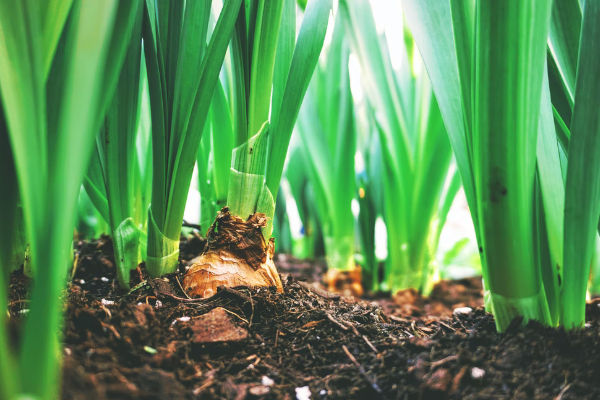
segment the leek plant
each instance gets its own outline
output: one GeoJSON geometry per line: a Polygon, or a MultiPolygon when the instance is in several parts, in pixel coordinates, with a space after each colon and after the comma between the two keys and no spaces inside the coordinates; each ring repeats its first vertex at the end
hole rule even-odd
{"type": "Polygon", "coordinates": [[[401,66],[394,71],[385,37],[378,35],[368,0],[341,0],[340,7],[347,25],[347,33],[361,66],[361,78],[380,138],[383,163],[384,209],[383,214],[388,236],[388,252],[382,289],[394,291],[413,287],[426,295],[431,289],[435,252],[441,231],[451,204],[460,186],[460,178],[456,170],[450,167],[452,163],[452,151],[444,126],[441,114],[428,77],[420,60],[412,39],[408,32],[394,44],[399,48],[401,66]]]}
{"type": "Polygon", "coordinates": [[[300,113],[297,126],[302,142],[308,172],[318,205],[317,212],[322,225],[330,286],[339,272],[349,272],[356,268],[354,257],[355,250],[354,217],[352,213],[351,204],[356,192],[354,168],[354,161],[356,149],[356,132],[353,101],[350,89],[350,81],[348,68],[349,48],[344,38],[345,34],[340,12],[338,12],[330,46],[321,64],[316,70],[300,113]]]}
{"type": "Polygon", "coordinates": [[[584,323],[586,289],[600,211],[600,137],[600,81],[596,78],[600,65],[600,52],[595,42],[600,33],[600,2],[585,1],[580,28],[569,19],[579,11],[579,2],[558,2],[568,13],[553,11],[551,1],[529,1],[513,3],[459,1],[439,2],[404,0],[409,23],[429,73],[455,154],[474,222],[481,255],[487,308],[495,315],[498,330],[504,330],[513,318],[518,316],[568,328],[579,327],[584,323]],[[566,87],[566,104],[551,101],[550,79],[566,87]],[[546,61],[548,41],[551,55],[549,74],[546,61]],[[572,47],[575,37],[579,50],[576,59],[572,47]],[[560,45],[560,36],[570,38],[560,45]]]}
{"type": "MultiPolygon", "coordinates": [[[[229,74],[223,74],[224,83],[218,82],[212,101],[210,112],[210,120],[204,128],[211,130],[203,135],[197,157],[199,190],[201,195],[200,226],[205,230],[212,222],[220,209],[226,205],[228,188],[229,171],[234,143],[234,135],[231,114],[224,87],[232,85],[228,80],[229,74]]],[[[230,62],[226,59],[225,68],[230,67],[230,62]]]]}
{"type": "MultiPolygon", "coordinates": [[[[296,40],[296,5],[294,0],[245,0],[236,21],[231,47],[231,83],[226,94],[229,106],[222,109],[231,113],[229,118],[222,118],[224,132],[234,131],[234,146],[228,181],[227,204],[209,230],[207,250],[189,270],[183,284],[192,295],[211,296],[219,285],[277,286],[281,291],[281,283],[273,262],[274,242],[271,237],[276,198],[293,127],[322,47],[332,4],[332,0],[315,0],[308,4],[299,33],[296,40]]],[[[226,147],[218,151],[230,151],[226,147]]]]}
{"type": "Polygon", "coordinates": [[[136,40],[132,40],[128,47],[123,68],[120,75],[116,92],[112,101],[108,108],[103,125],[96,139],[96,147],[91,160],[88,174],[84,182],[87,192],[105,221],[109,222],[113,246],[118,281],[123,288],[129,288],[129,272],[137,267],[142,260],[141,241],[146,236],[141,234],[145,221],[136,218],[145,216],[142,212],[136,212],[136,206],[146,211],[148,206],[139,200],[140,194],[139,189],[143,187],[140,174],[136,142],[140,117],[141,77],[141,44],[142,8],[140,2],[132,35],[136,40]]]}
{"type": "Polygon", "coordinates": [[[382,216],[384,203],[383,196],[384,187],[383,182],[384,177],[383,168],[381,143],[379,137],[379,133],[372,122],[372,116],[367,115],[365,119],[367,134],[365,138],[366,142],[362,148],[362,154],[365,167],[356,174],[358,193],[357,200],[359,205],[358,224],[361,251],[362,281],[364,289],[376,292],[381,290],[383,272],[376,254],[376,220],[382,216]]]}
{"type": "MultiPolygon", "coordinates": [[[[309,177],[309,171],[306,167],[306,158],[305,151],[297,135],[293,135],[289,155],[286,161],[285,169],[276,206],[276,214],[275,219],[279,218],[287,221],[291,244],[289,252],[299,259],[314,258],[323,255],[323,246],[322,228],[318,214],[316,194],[309,177]]],[[[282,244],[280,236],[274,233],[274,237],[278,237],[278,243],[282,244]]],[[[285,251],[282,247],[278,246],[280,251],[285,251]]]]}
{"type": "Polygon", "coordinates": [[[89,197],[84,187],[82,186],[79,194],[77,208],[77,216],[75,229],[76,233],[76,238],[80,240],[91,240],[109,232],[108,224],[104,218],[100,213],[89,197]]]}
{"type": "Polygon", "coordinates": [[[184,211],[197,153],[206,121],[213,93],[227,48],[240,8],[241,0],[226,0],[207,44],[212,1],[185,1],[145,0],[144,7],[143,40],[149,87],[152,127],[152,150],[153,164],[151,204],[148,213],[147,254],[146,265],[150,275],[157,276],[176,271],[178,265],[179,243],[184,211]]]}
{"type": "MultiPolygon", "coordinates": [[[[2,398],[27,398],[58,399],[60,371],[60,338],[63,288],[69,265],[77,199],[96,133],[99,129],[105,111],[114,91],[136,16],[137,2],[101,1],[76,1],[23,2],[0,1],[0,92],[22,207],[28,241],[31,250],[34,278],[30,308],[19,349],[15,353],[9,344],[4,323],[0,328],[0,390],[2,398]]],[[[15,190],[1,200],[11,203],[1,207],[3,213],[15,210],[15,190]]],[[[6,282],[0,286],[2,310],[6,310],[6,282]]],[[[3,223],[2,236],[13,234],[6,231],[3,223]]],[[[1,145],[2,152],[8,153],[7,146],[1,145]]]]}

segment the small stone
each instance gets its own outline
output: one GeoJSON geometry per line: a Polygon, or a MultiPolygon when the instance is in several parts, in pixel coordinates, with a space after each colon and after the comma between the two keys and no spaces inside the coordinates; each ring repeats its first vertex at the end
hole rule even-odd
{"type": "Polygon", "coordinates": [[[328,395],[326,394],[328,393],[326,389],[322,389],[323,390],[320,390],[319,394],[322,396],[328,395]]]}
{"type": "Polygon", "coordinates": [[[218,307],[195,319],[191,327],[193,332],[192,342],[197,344],[210,343],[239,342],[248,338],[248,331],[234,323],[229,313],[223,307],[218,307]]]}
{"type": "Polygon", "coordinates": [[[486,372],[482,369],[477,367],[473,367],[471,370],[471,377],[474,379],[480,379],[484,377],[486,372]]]}
{"type": "Polygon", "coordinates": [[[111,300],[107,300],[103,298],[101,300],[102,305],[106,306],[109,305],[114,305],[115,303],[115,302],[111,300]]]}
{"type": "Polygon", "coordinates": [[[456,315],[463,315],[471,313],[473,311],[472,308],[468,307],[458,307],[453,310],[453,314],[456,315]]]}
{"type": "Polygon", "coordinates": [[[255,396],[262,396],[267,394],[270,392],[270,388],[268,386],[260,385],[258,386],[254,386],[249,389],[249,393],[255,396]]]}
{"type": "Polygon", "coordinates": [[[109,278],[103,276],[103,277],[100,278],[101,281],[107,283],[105,282],[109,282],[109,278]]]}
{"type": "Polygon", "coordinates": [[[275,383],[274,380],[267,376],[262,376],[261,381],[262,385],[267,386],[271,386],[275,383]]]}
{"type": "Polygon", "coordinates": [[[162,307],[163,303],[159,300],[156,300],[155,307],[158,308],[162,307]]]}
{"type": "Polygon", "coordinates": [[[85,280],[84,279],[80,279],[79,282],[81,285],[85,284],[85,280]]]}
{"type": "Polygon", "coordinates": [[[591,328],[592,326],[592,324],[588,322],[589,323],[585,323],[584,327],[587,328],[591,328]]]}
{"type": "Polygon", "coordinates": [[[311,394],[310,390],[308,386],[302,386],[304,387],[299,387],[295,388],[296,398],[298,400],[308,400],[311,398],[311,394]]]}

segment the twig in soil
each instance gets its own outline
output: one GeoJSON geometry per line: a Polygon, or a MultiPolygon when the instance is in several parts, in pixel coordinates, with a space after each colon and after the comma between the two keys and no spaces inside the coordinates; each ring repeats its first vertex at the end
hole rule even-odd
{"type": "Polygon", "coordinates": [[[454,332],[457,330],[453,328],[449,325],[441,321],[438,321],[439,324],[444,327],[452,331],[453,332],[454,332]]]}
{"type": "Polygon", "coordinates": [[[562,400],[562,398],[566,392],[570,389],[571,385],[571,383],[565,385],[554,399],[555,400],[562,400]]]}
{"type": "Polygon", "coordinates": [[[75,277],[78,265],[79,265],[79,252],[76,252],[75,255],[73,262],[73,265],[71,273],[71,279],[73,279],[75,277]]]}
{"type": "Polygon", "coordinates": [[[345,325],[335,319],[331,314],[327,313],[326,314],[327,318],[333,323],[337,326],[344,331],[347,331],[349,328],[345,325]]]}
{"type": "Polygon", "coordinates": [[[342,345],[342,349],[343,349],[347,356],[357,368],[362,376],[363,376],[371,386],[374,391],[381,395],[382,395],[382,391],[380,387],[370,378],[362,366],[352,354],[345,345],[342,345]]]}
{"type": "Polygon", "coordinates": [[[389,318],[394,321],[397,322],[404,323],[408,322],[408,320],[403,318],[398,317],[393,315],[390,315],[389,318]]]}
{"type": "Polygon", "coordinates": [[[143,280],[131,289],[129,290],[128,295],[138,290],[144,286],[145,286],[147,282],[146,280],[143,280]]]}
{"type": "Polygon", "coordinates": [[[17,299],[19,300],[14,300],[9,303],[9,307],[11,307],[16,304],[25,303],[31,302],[30,301],[30,299],[17,299]]]}
{"type": "Polygon", "coordinates": [[[136,271],[138,274],[138,278],[139,278],[141,282],[145,282],[147,280],[144,280],[143,274],[139,265],[136,267],[136,271]]]}
{"type": "Polygon", "coordinates": [[[209,378],[207,381],[200,386],[196,388],[193,390],[193,394],[194,396],[198,396],[201,393],[206,389],[213,385],[215,381],[214,380],[213,378],[209,378]]]}
{"type": "Polygon", "coordinates": [[[159,295],[168,297],[175,300],[182,302],[195,303],[208,303],[212,298],[212,297],[207,299],[201,298],[185,298],[174,295],[170,293],[164,292],[160,292],[159,295]]]}
{"type": "Polygon", "coordinates": [[[219,286],[217,289],[217,293],[223,291],[227,293],[231,294],[239,298],[244,301],[248,302],[249,304],[250,302],[253,307],[253,302],[251,298],[247,295],[235,289],[224,286],[219,286]]]}
{"type": "Polygon", "coordinates": [[[326,299],[333,300],[338,300],[340,299],[340,295],[333,293],[327,291],[302,281],[297,281],[297,282],[300,286],[317,295],[326,299]]]}
{"type": "Polygon", "coordinates": [[[449,362],[454,361],[458,359],[458,355],[451,355],[444,358],[430,363],[430,365],[431,369],[436,368],[449,362]]]}
{"type": "Polygon", "coordinates": [[[116,339],[120,339],[121,337],[121,336],[114,326],[100,321],[102,327],[112,332],[116,339]]]}
{"type": "Polygon", "coordinates": [[[223,308],[226,312],[231,314],[233,315],[242,321],[249,325],[249,321],[246,319],[240,316],[232,311],[229,310],[225,308],[223,308]]]}
{"type": "Polygon", "coordinates": [[[366,335],[362,335],[363,340],[364,340],[369,347],[377,354],[378,354],[378,350],[376,348],[371,342],[366,335]]]}
{"type": "Polygon", "coordinates": [[[191,297],[187,294],[183,288],[177,275],[175,275],[176,280],[180,289],[187,299],[191,299],[191,297]]]}

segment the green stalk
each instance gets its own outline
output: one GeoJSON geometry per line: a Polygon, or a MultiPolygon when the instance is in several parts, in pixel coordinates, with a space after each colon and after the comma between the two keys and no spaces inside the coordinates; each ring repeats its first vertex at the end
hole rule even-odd
{"type": "Polygon", "coordinates": [[[355,194],[354,159],[356,148],[356,134],[348,68],[349,48],[343,40],[344,35],[343,22],[338,14],[329,51],[322,67],[318,67],[300,113],[298,128],[302,141],[310,179],[319,201],[319,214],[323,225],[326,256],[328,268],[343,271],[355,269],[354,256],[354,217],[351,210],[351,204],[355,194]]]}
{"type": "MultiPolygon", "coordinates": [[[[234,139],[233,123],[223,84],[219,82],[216,87],[210,110],[210,123],[204,127],[211,130],[203,135],[197,158],[198,168],[199,189],[201,196],[200,226],[205,230],[211,225],[219,210],[226,205],[229,182],[229,176],[234,139]]],[[[227,74],[223,75],[227,80],[227,74]]]]}
{"type": "Polygon", "coordinates": [[[383,206],[383,166],[381,158],[381,144],[379,138],[378,132],[371,132],[367,137],[368,142],[365,144],[366,150],[364,151],[365,165],[365,171],[360,171],[357,177],[358,181],[358,191],[359,213],[358,220],[360,232],[361,250],[363,258],[363,269],[362,273],[363,287],[376,291],[380,290],[380,278],[379,262],[375,253],[375,227],[377,218],[381,215],[383,206]]]}
{"type": "Polygon", "coordinates": [[[449,197],[448,202],[452,202],[460,185],[451,185],[452,192],[444,191],[445,182],[451,179],[450,167],[452,159],[452,151],[446,135],[441,113],[424,69],[416,67],[415,61],[418,56],[413,45],[413,40],[408,32],[396,44],[400,50],[401,69],[397,72],[393,69],[385,37],[378,36],[372,12],[367,1],[341,1],[340,6],[346,20],[351,43],[359,59],[363,73],[361,77],[382,146],[384,197],[384,209],[383,213],[388,235],[388,257],[385,273],[385,286],[392,291],[408,288],[414,288],[424,293],[429,289],[435,251],[430,245],[437,243],[436,237],[440,228],[438,223],[445,220],[449,208],[439,206],[442,198],[449,197]]]}
{"type": "Polygon", "coordinates": [[[533,241],[533,184],[536,161],[536,146],[543,72],[545,67],[545,54],[551,7],[551,2],[530,2],[502,5],[491,2],[480,2],[477,6],[477,13],[474,67],[475,75],[473,89],[473,161],[477,191],[477,209],[480,219],[484,264],[484,277],[489,294],[488,303],[496,318],[497,326],[502,330],[518,315],[550,324],[549,310],[541,281],[541,273],[535,261],[533,241]],[[518,281],[512,278],[519,275],[518,281]]]}
{"type": "Polygon", "coordinates": [[[600,116],[598,112],[600,101],[600,81],[597,74],[600,69],[600,51],[596,40],[600,35],[600,1],[587,1],[584,6],[578,64],[574,106],[571,127],[571,136],[568,153],[568,166],[565,193],[564,258],[563,288],[561,294],[561,323],[567,328],[583,327],[585,320],[585,303],[586,291],[600,215],[600,172],[597,167],[600,163],[600,116]]]}
{"type": "Polygon", "coordinates": [[[129,288],[129,271],[136,268],[141,261],[140,242],[140,234],[144,221],[136,218],[135,206],[146,208],[135,195],[136,188],[141,186],[137,172],[138,164],[136,146],[140,109],[140,97],[141,93],[140,78],[142,5],[140,3],[136,11],[136,19],[132,34],[134,38],[128,46],[126,57],[114,98],[108,108],[106,117],[96,140],[96,150],[93,155],[86,182],[86,186],[99,204],[99,210],[105,213],[108,211],[108,220],[112,236],[118,281],[123,288],[129,288]]]}
{"type": "Polygon", "coordinates": [[[60,366],[60,340],[63,287],[69,262],[78,193],[93,144],[94,135],[115,87],[131,32],[135,15],[133,3],[110,1],[103,3],[75,1],[63,28],[61,13],[51,12],[44,14],[34,2],[0,3],[0,88],[19,185],[35,276],[29,314],[24,329],[14,383],[18,394],[46,399],[58,398],[60,366]],[[42,32],[57,35],[61,40],[47,42],[42,32]]]}
{"type": "Polygon", "coordinates": [[[311,76],[317,62],[324,40],[331,4],[331,0],[318,0],[309,5],[304,16],[298,39],[295,41],[295,5],[293,0],[263,1],[247,1],[248,14],[240,14],[232,47],[233,95],[230,100],[235,114],[234,125],[237,146],[233,151],[231,172],[229,177],[227,203],[232,213],[245,219],[254,212],[263,212],[268,218],[268,225],[262,232],[267,240],[272,235],[272,221],[275,211],[275,197],[277,193],[292,130],[311,76]]]}
{"type": "Polygon", "coordinates": [[[206,42],[211,7],[211,2],[148,1],[145,4],[143,38],[148,74],[152,121],[153,174],[152,199],[148,217],[148,227],[147,268],[154,277],[175,271],[178,265],[179,239],[187,195],[196,158],[214,89],[218,80],[218,76],[240,7],[241,0],[225,1],[207,47],[206,42]]]}
{"type": "Polygon", "coordinates": [[[0,185],[5,189],[4,196],[0,196],[0,220],[4,221],[0,232],[0,309],[2,313],[0,317],[0,360],[0,379],[3,383],[0,388],[0,398],[11,399],[17,392],[17,382],[15,362],[11,349],[11,344],[9,340],[6,311],[8,306],[7,302],[10,273],[15,268],[13,255],[15,238],[14,232],[18,229],[17,225],[20,221],[16,218],[18,205],[18,186],[13,157],[10,145],[6,123],[2,107],[0,107],[0,185]]]}

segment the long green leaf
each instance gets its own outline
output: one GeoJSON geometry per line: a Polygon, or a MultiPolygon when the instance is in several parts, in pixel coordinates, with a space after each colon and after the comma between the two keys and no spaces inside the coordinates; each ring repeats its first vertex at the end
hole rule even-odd
{"type": "Polygon", "coordinates": [[[329,15],[332,7],[332,0],[314,0],[307,7],[297,40],[289,70],[280,108],[271,110],[271,143],[269,153],[269,166],[266,179],[267,186],[272,194],[276,197],[292,132],[300,107],[319,57],[325,37],[329,15]]]}
{"type": "Polygon", "coordinates": [[[563,284],[561,300],[561,323],[568,328],[583,326],[585,319],[585,295],[600,213],[600,128],[600,81],[597,76],[600,69],[600,52],[597,41],[600,36],[600,1],[587,1],[584,5],[574,107],[571,128],[571,138],[569,146],[565,204],[564,249],[564,263],[563,284]]]}

